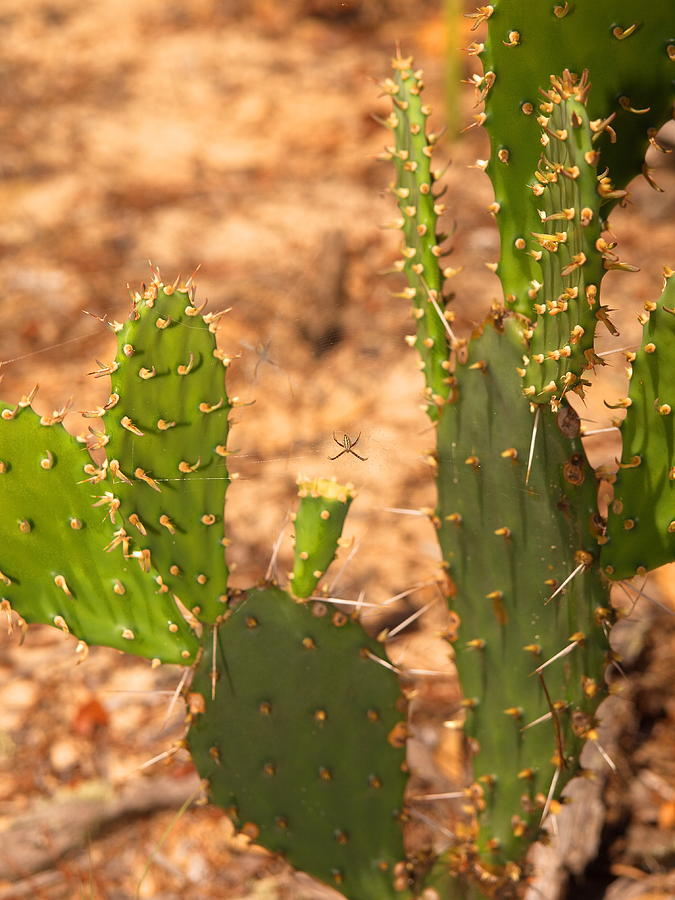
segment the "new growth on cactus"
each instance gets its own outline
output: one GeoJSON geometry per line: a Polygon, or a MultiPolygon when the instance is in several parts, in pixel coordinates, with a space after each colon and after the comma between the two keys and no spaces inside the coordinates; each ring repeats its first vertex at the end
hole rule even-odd
{"type": "Polygon", "coordinates": [[[340,485],[336,480],[316,479],[312,481],[300,479],[298,483],[300,500],[297,512],[293,514],[295,537],[294,568],[290,576],[295,596],[305,599],[310,596],[335,556],[339,545],[346,541],[341,537],[346,516],[354,496],[353,485],[340,485]]]}

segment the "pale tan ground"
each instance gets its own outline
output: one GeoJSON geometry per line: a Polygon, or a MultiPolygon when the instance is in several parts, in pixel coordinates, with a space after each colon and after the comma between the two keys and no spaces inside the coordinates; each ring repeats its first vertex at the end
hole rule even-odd
{"type": "MultiPolygon", "coordinates": [[[[434,441],[419,405],[422,380],[403,336],[412,329],[404,302],[389,296],[396,283],[382,275],[396,256],[397,234],[379,227],[393,217],[389,170],[373,159],[388,139],[371,114],[387,112],[377,89],[397,40],[425,68],[435,127],[442,127],[444,34],[437,9],[405,18],[403,2],[248,2],[141,0],[3,0],[0,126],[4,139],[0,164],[0,352],[3,399],[12,400],[40,383],[36,409],[49,412],[73,399],[73,410],[87,409],[107,397],[107,387],[85,374],[112,354],[112,337],[82,310],[122,320],[130,307],[126,286],[148,278],[148,258],[170,279],[201,264],[199,291],[214,310],[232,306],[218,335],[221,345],[242,358],[231,368],[230,393],[255,404],[241,409],[231,443],[240,480],[227,495],[236,585],[247,586],[263,575],[276,537],[291,507],[296,475],[334,474],[359,488],[348,526],[359,548],[334,589],[342,596],[378,602],[418,584],[426,585],[400,607],[411,611],[433,598],[438,556],[433,529],[425,519],[393,515],[384,508],[430,506],[434,495],[424,454],[434,441]],[[360,437],[366,464],[347,456],[332,464],[334,430],[360,437]]],[[[147,664],[98,648],[77,668],[71,643],[48,629],[34,628],[22,648],[0,633],[0,829],[37,802],[104,783],[120,786],[182,734],[182,704],[162,727],[168,694],[178,684],[179,670],[151,671],[147,664]]],[[[162,812],[115,827],[51,870],[22,896],[0,882],[0,898],[310,898],[329,893],[233,838],[224,816],[214,808],[190,809],[175,823],[175,812],[162,812]]],[[[479,321],[499,287],[484,263],[497,259],[498,239],[486,207],[492,198],[487,177],[467,165],[488,153],[486,137],[474,129],[458,143],[441,147],[438,165],[450,156],[448,204],[456,227],[452,265],[465,267],[456,280],[458,328],[464,332],[479,321]]],[[[658,729],[638,736],[617,782],[613,806],[670,841],[665,868],[675,859],[675,773],[672,766],[675,708],[669,695],[675,633],[663,626],[653,698],[659,708],[658,729]],[[655,775],[640,794],[627,787],[637,766],[655,775]]],[[[617,212],[613,222],[624,258],[643,267],[639,275],[608,275],[606,288],[625,342],[635,341],[635,309],[660,290],[660,264],[672,263],[673,171],[665,168],[658,177],[670,193],[656,195],[644,182],[634,187],[635,206],[617,212]]],[[[452,712],[457,690],[451,677],[419,677],[420,697],[413,711],[418,736],[411,751],[419,789],[447,787],[459,775],[456,751],[439,725],[452,712]]],[[[443,613],[436,604],[390,652],[400,665],[451,672],[443,613]]],[[[176,779],[194,776],[188,758],[180,754],[156,768],[176,779]]],[[[457,95],[467,121],[474,101],[468,88],[457,95]]],[[[604,424],[607,410],[594,401],[588,416],[604,424]]],[[[288,540],[281,553],[280,572],[288,568],[288,540]]],[[[614,369],[611,389],[620,393],[621,372],[614,369]]],[[[67,425],[76,432],[85,426],[74,413],[67,425]]],[[[638,851],[626,864],[646,868],[638,851]]],[[[452,46],[467,44],[466,34],[456,34],[452,46]]],[[[598,460],[613,451],[598,443],[598,460]]]]}

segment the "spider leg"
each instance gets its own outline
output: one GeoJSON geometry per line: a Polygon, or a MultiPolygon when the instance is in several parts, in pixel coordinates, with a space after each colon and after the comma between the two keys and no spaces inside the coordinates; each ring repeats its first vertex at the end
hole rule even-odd
{"type": "Polygon", "coordinates": [[[349,451],[344,449],[334,457],[328,457],[328,459],[332,461],[337,459],[345,453],[349,451]]]}
{"type": "Polygon", "coordinates": [[[338,440],[335,435],[335,431],[333,431],[333,438],[337,445],[341,447],[345,446],[344,445],[344,442],[338,441],[338,440]]]}
{"type": "Polygon", "coordinates": [[[350,452],[361,461],[367,461],[368,458],[365,458],[361,456],[350,448],[350,452]]]}
{"type": "Polygon", "coordinates": [[[351,447],[357,446],[356,445],[361,435],[361,433],[360,431],[356,439],[355,440],[350,442],[351,447]]]}

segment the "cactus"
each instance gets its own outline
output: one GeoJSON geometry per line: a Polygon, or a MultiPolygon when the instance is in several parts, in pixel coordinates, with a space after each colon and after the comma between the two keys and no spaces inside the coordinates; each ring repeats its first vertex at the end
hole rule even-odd
{"type": "MultiPolygon", "coordinates": [[[[533,232],[532,239],[516,238],[516,244],[540,264],[542,271],[541,281],[532,280],[528,293],[535,318],[523,326],[523,341],[529,345],[523,364],[524,394],[535,403],[549,402],[554,409],[567,391],[584,392],[583,372],[592,358],[595,326],[599,316],[606,316],[606,311],[598,304],[598,288],[602,275],[600,195],[597,190],[597,151],[593,149],[593,136],[586,109],[589,86],[586,70],[579,79],[566,70],[560,79],[554,79],[540,107],[541,141],[545,149],[530,184],[541,220],[540,230],[533,232]]],[[[607,256],[612,255],[608,245],[607,256]]]]}
{"type": "Polygon", "coordinates": [[[423,134],[428,110],[421,99],[422,75],[408,58],[393,59],[394,76],[382,85],[394,104],[387,122],[396,140],[381,157],[394,162],[397,179],[391,187],[401,209],[402,258],[394,268],[405,273],[418,329],[409,343],[427,350],[422,359],[429,397],[429,356],[436,371],[445,371],[447,403],[428,408],[437,432],[437,506],[433,516],[448,576],[448,603],[460,619],[456,661],[464,696],[463,725],[474,773],[456,842],[427,881],[448,896],[511,896],[527,875],[526,852],[567,782],[578,770],[583,744],[597,742],[597,708],[606,691],[604,673],[611,656],[607,637],[614,618],[609,602],[607,579],[629,578],[675,559],[673,512],[672,349],[673,313],[668,284],[661,302],[645,305],[643,347],[634,359],[630,395],[607,406],[628,408],[623,453],[607,527],[596,505],[596,478],[584,455],[579,418],[568,399],[591,388],[586,371],[603,362],[593,349],[596,322],[617,333],[599,296],[605,270],[629,270],[601,234],[610,206],[626,196],[625,183],[641,169],[644,148],[671,109],[672,85],[667,69],[675,56],[667,37],[675,20],[665,5],[646,18],[607,4],[581,10],[566,3],[548,10],[509,0],[477,9],[475,25],[488,21],[488,41],[472,43],[469,51],[483,57],[484,73],[473,81],[486,110],[474,118],[489,130],[493,155],[485,167],[492,180],[503,251],[497,267],[505,295],[469,340],[454,333],[443,276],[454,274],[426,251],[443,240],[427,228],[429,207],[440,213],[430,159],[436,136],[423,134]],[[601,36],[611,44],[599,72],[583,45],[607,15],[614,17],[601,36]],[[428,318],[435,314],[446,335],[431,346],[428,318]],[[636,109],[637,96],[648,96],[650,109],[636,109]],[[644,71],[647,53],[661,62],[644,71]]]}
{"type": "MultiPolygon", "coordinates": [[[[401,83],[388,79],[383,85],[384,90],[394,97],[394,108],[385,123],[394,132],[395,144],[379,158],[393,161],[396,168],[397,182],[393,189],[402,216],[395,224],[403,231],[404,243],[402,257],[395,268],[405,274],[408,285],[399,296],[413,301],[413,314],[417,322],[416,334],[408,342],[418,350],[425,379],[425,395],[428,413],[435,421],[448,396],[447,360],[445,351],[447,323],[440,314],[438,303],[443,277],[437,262],[442,252],[441,247],[445,236],[438,233],[438,216],[445,210],[431,191],[435,176],[431,169],[431,157],[435,136],[426,133],[425,122],[430,109],[421,103],[417,81],[399,98],[395,97],[401,83]]],[[[396,58],[394,67],[407,62],[396,58]]]]}
{"type": "Polygon", "coordinates": [[[222,368],[229,366],[230,358],[216,346],[213,335],[221,312],[202,314],[194,299],[176,285],[153,284],[148,291],[135,297],[132,316],[118,332],[118,353],[111,367],[111,397],[106,414],[111,421],[110,438],[106,446],[120,512],[125,525],[124,539],[133,554],[157,571],[161,589],[176,595],[201,621],[215,622],[227,601],[227,571],[224,560],[224,504],[228,475],[226,470],[228,419],[231,404],[223,387],[222,368]]]}
{"type": "Polygon", "coordinates": [[[386,122],[394,138],[381,157],[393,163],[403,248],[395,269],[407,282],[398,295],[411,302],[417,332],[407,340],[420,354],[425,408],[436,430],[436,505],[431,517],[438,532],[449,605],[460,621],[455,654],[464,697],[461,719],[473,772],[453,846],[412,883],[417,859],[405,860],[402,825],[406,819],[405,702],[397,674],[379,642],[321,591],[321,582],[339,547],[354,489],[327,478],[300,480],[293,570],[285,587],[268,580],[242,592],[228,587],[224,516],[230,411],[240,401],[227,395],[223,375],[231,360],[215,341],[220,313],[205,314],[190,282],[165,284],[158,274],[134,297],[127,322],[111,324],[119,342],[115,359],[94,374],[110,379],[109,401],[85,414],[106,424],[91,428],[86,444],[95,456],[83,462],[83,447],[61,427],[65,409],[40,419],[30,408],[34,393],[0,410],[0,604],[25,623],[45,621],[77,636],[81,653],[93,642],[192,667],[186,742],[212,801],[225,809],[242,833],[353,899],[407,900],[425,886],[446,898],[518,896],[529,875],[527,853],[579,765],[583,746],[597,744],[598,706],[606,693],[605,670],[612,657],[607,637],[614,620],[608,593],[611,581],[640,575],[675,558],[673,408],[675,336],[674,272],[667,267],[663,297],[644,308],[642,348],[626,355],[632,376],[627,397],[607,399],[609,409],[627,409],[618,474],[595,473],[585,458],[579,417],[569,400],[592,389],[587,372],[601,362],[594,349],[597,322],[614,329],[599,292],[606,269],[628,269],[602,234],[606,216],[643,165],[642,153],[670,109],[675,16],[664,1],[646,13],[629,2],[534,7],[524,0],[501,0],[472,13],[476,25],[488,22],[488,38],[468,48],[483,59],[484,74],[475,78],[493,150],[488,164],[502,244],[498,273],[505,293],[470,337],[456,334],[445,281],[456,271],[441,264],[445,235],[439,233],[440,202],[421,73],[399,53],[383,86],[393,105],[386,122]],[[597,508],[597,478],[614,482],[607,522],[597,508]]]}
{"type": "MultiPolygon", "coordinates": [[[[534,416],[520,398],[518,381],[503,374],[519,351],[518,330],[512,320],[499,321],[504,311],[498,309],[469,344],[467,361],[456,366],[455,400],[442,414],[438,429],[437,520],[443,557],[456,591],[449,601],[461,622],[456,661],[465,698],[466,728],[474,755],[476,810],[483,810],[477,847],[494,866],[520,857],[537,833],[552,782],[561,788],[573,773],[582,741],[592,731],[594,714],[602,693],[602,674],[607,648],[603,625],[611,616],[597,568],[590,567],[596,542],[585,526],[595,510],[595,488],[578,440],[565,437],[556,418],[541,418],[527,485],[526,476],[534,416]],[[563,594],[556,589],[580,566],[580,572],[563,594]]],[[[574,427],[574,419],[565,410],[565,428],[574,427]]]]}
{"type": "Polygon", "coordinates": [[[87,448],[108,454],[103,462],[82,462],[83,446],[60,425],[65,409],[40,420],[30,408],[34,393],[0,413],[0,487],[3,511],[0,562],[0,603],[26,621],[51,623],[79,637],[78,652],[96,642],[150,658],[194,666],[187,743],[214,801],[227,809],[244,834],[352,897],[406,898],[408,880],[403,843],[406,726],[405,703],[394,667],[387,662],[380,644],[367,636],[356,620],[315,598],[307,600],[336,554],[353,489],[328,479],[300,482],[291,595],[270,583],[243,593],[227,590],[223,514],[227,472],[228,413],[237,402],[226,395],[223,373],[230,360],[217,346],[215,334],[219,314],[202,314],[191,285],[164,284],[156,272],[151,284],[133,295],[131,315],[125,324],[112,323],[119,347],[114,361],[94,374],[112,379],[110,397],[104,406],[85,415],[103,418],[107,429],[90,428],[87,448]],[[381,825],[373,830],[368,816],[374,815],[381,825]]]}
{"type": "MultiPolygon", "coordinates": [[[[454,850],[450,865],[481,883],[489,870],[497,881],[512,879],[528,845],[537,837],[540,821],[550,807],[552,789],[560,789],[573,773],[583,740],[594,735],[594,714],[602,694],[602,676],[607,648],[604,627],[612,618],[598,568],[592,566],[597,541],[585,525],[595,512],[595,487],[578,438],[580,421],[570,406],[560,404],[556,418],[531,409],[523,399],[518,373],[522,360],[523,325],[510,309],[496,304],[482,327],[466,342],[452,333],[441,352],[450,396],[437,418],[437,506],[434,517],[450,584],[449,603],[461,621],[456,660],[465,698],[465,728],[473,749],[475,781],[467,796],[476,821],[468,826],[463,846],[454,850]],[[576,569],[577,575],[563,596],[558,589],[576,569]]],[[[398,132],[414,129],[420,109],[421,78],[407,59],[394,60],[396,78],[385,85],[394,99],[398,132]]],[[[428,282],[443,284],[438,261],[423,260],[421,253],[409,257],[412,270],[418,263],[425,268],[417,277],[426,280],[429,265],[436,267],[428,282]]],[[[437,309],[439,293],[421,300],[447,323],[448,312],[437,309]]],[[[416,163],[419,158],[401,141],[394,150],[416,163]]],[[[408,247],[408,233],[404,230],[404,248],[408,247]]]]}

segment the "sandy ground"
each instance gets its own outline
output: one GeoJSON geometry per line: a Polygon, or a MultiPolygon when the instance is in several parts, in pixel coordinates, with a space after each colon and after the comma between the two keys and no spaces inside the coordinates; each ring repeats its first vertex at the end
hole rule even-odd
{"type": "MultiPolygon", "coordinates": [[[[290,508],[297,475],[334,474],[358,487],[348,529],[358,548],[334,586],[343,595],[377,602],[422,584],[398,609],[401,617],[433,598],[438,556],[433,528],[423,519],[386,511],[432,505],[434,491],[423,456],[434,440],[420,406],[422,381],[403,336],[413,329],[403,302],[389,296],[396,283],[382,275],[396,256],[397,234],[382,227],[394,214],[387,168],[374,160],[388,138],[373,117],[388,108],[377,87],[397,41],[425,68],[436,128],[443,125],[443,57],[446,37],[435,5],[411,19],[394,0],[223,3],[156,0],[3,0],[0,102],[3,151],[0,167],[0,352],[3,398],[14,399],[39,384],[36,409],[49,412],[73,399],[73,410],[89,409],[107,397],[106,386],[85,375],[113,352],[110,335],[82,310],[122,320],[129,308],[127,288],[148,278],[148,258],[170,279],[200,265],[199,292],[214,310],[232,306],[219,333],[220,344],[239,358],[230,373],[229,392],[255,404],[241,409],[233,438],[240,480],[227,495],[236,585],[246,586],[260,578],[290,508]],[[333,431],[359,434],[366,464],[347,456],[332,464],[333,431]]],[[[180,674],[96,648],[85,665],[75,667],[72,643],[44,628],[34,628],[23,647],[0,633],[0,830],[42,802],[120,789],[139,774],[138,766],[166,750],[182,734],[183,705],[164,715],[180,674]]],[[[330,894],[234,836],[218,809],[193,807],[178,816],[175,808],[117,822],[28,884],[19,869],[0,884],[0,900],[19,896],[53,898],[315,898],[330,894]]],[[[675,710],[670,693],[675,632],[664,612],[655,632],[646,629],[657,613],[646,606],[633,683],[638,713],[625,723],[619,772],[609,787],[611,810],[595,898],[615,876],[644,890],[627,896],[674,896],[648,878],[665,878],[675,856],[675,770],[672,762],[675,710]]],[[[497,258],[499,241],[486,207],[492,198],[488,179],[469,164],[488,153],[486,137],[474,128],[458,142],[441,145],[438,164],[448,160],[449,228],[455,228],[453,265],[465,267],[456,280],[458,329],[466,333],[479,320],[499,286],[484,264],[497,258]]],[[[456,749],[441,741],[439,726],[457,701],[442,611],[436,605],[390,651],[397,663],[446,672],[420,680],[413,756],[418,787],[445,787],[457,776],[456,749]]],[[[645,183],[635,184],[632,205],[612,220],[625,259],[642,267],[637,275],[608,275],[607,288],[625,341],[635,341],[635,309],[660,289],[660,262],[671,262],[675,174],[664,159],[657,178],[669,191],[657,195],[645,183]]],[[[194,794],[194,772],[181,751],[142,774],[184,780],[186,801],[194,794]]],[[[468,87],[455,96],[467,121],[474,100],[468,87]]],[[[610,389],[621,390],[621,370],[609,369],[610,389]]],[[[611,445],[594,445],[595,462],[612,454],[611,445]]],[[[585,413],[602,423],[606,413],[597,402],[585,413]]],[[[665,603],[672,579],[665,573],[658,584],[665,603]]],[[[76,433],[85,425],[75,411],[66,423],[76,433]]],[[[469,41],[459,32],[449,42],[458,48],[469,41]]],[[[287,540],[280,555],[282,572],[289,557],[287,540]]]]}

